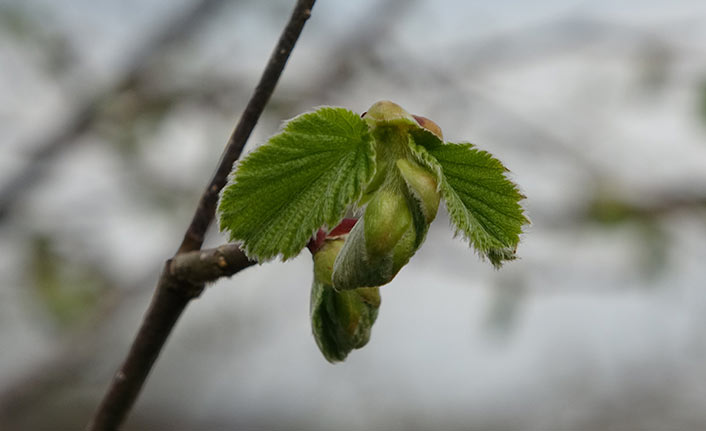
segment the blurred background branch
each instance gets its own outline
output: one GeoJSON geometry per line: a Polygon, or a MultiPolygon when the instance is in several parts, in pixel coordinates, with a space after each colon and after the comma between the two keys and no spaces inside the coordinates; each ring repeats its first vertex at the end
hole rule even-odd
{"type": "MultiPolygon", "coordinates": [[[[329,429],[333,428],[624,429],[704,429],[702,380],[706,377],[703,284],[706,113],[705,10],[693,2],[564,3],[494,4],[392,0],[318,4],[316,17],[250,142],[263,142],[284,119],[324,103],[362,110],[381,97],[391,99],[439,122],[449,140],[469,139],[504,159],[526,195],[533,226],[520,247],[521,259],[500,272],[489,272],[451,238],[444,223],[433,225],[425,248],[383,293],[385,305],[372,344],[340,369],[321,364],[306,321],[310,262],[305,257],[278,265],[277,271],[244,271],[237,280],[218,282],[184,317],[125,429],[284,428],[329,429]]],[[[18,193],[0,224],[0,277],[8,288],[0,290],[0,367],[0,429],[77,429],[86,419],[150,299],[146,289],[177,244],[222,143],[232,126],[230,115],[249,92],[290,4],[287,0],[215,3],[199,24],[150,57],[129,86],[116,85],[135,57],[166,25],[199,5],[190,1],[76,2],[69,8],[41,0],[21,0],[0,5],[0,136],[0,185],[8,185],[49,138],[60,134],[83,102],[106,92],[89,124],[41,165],[38,180],[18,193]]],[[[213,228],[205,237],[206,248],[225,242],[213,228]]]]}
{"type": "Polygon", "coordinates": [[[39,143],[28,145],[33,151],[23,168],[0,187],[0,223],[8,215],[17,200],[40,179],[47,168],[47,164],[61,152],[78,141],[78,137],[91,127],[102,114],[106,103],[119,95],[133,90],[148,69],[151,61],[169,46],[187,38],[216,12],[224,2],[223,0],[198,0],[189,5],[179,14],[167,22],[125,62],[125,66],[110,83],[85,100],[79,102],[64,124],[56,131],[41,139],[39,143]]]}

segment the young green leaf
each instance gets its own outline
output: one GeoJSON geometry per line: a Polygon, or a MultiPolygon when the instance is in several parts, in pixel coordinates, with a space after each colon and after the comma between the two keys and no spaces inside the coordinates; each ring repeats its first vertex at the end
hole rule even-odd
{"type": "Polygon", "coordinates": [[[440,176],[440,191],[445,201],[452,222],[460,233],[464,235],[481,255],[487,257],[494,266],[498,267],[506,260],[513,260],[523,225],[529,223],[519,203],[524,197],[515,184],[505,177],[507,170],[501,162],[488,153],[477,149],[471,144],[444,143],[432,133],[422,130],[412,131],[413,141],[411,147],[418,160],[440,176]]]}
{"type": "Polygon", "coordinates": [[[377,317],[381,301],[378,287],[362,288],[346,291],[339,291],[332,286],[332,273],[335,260],[343,245],[345,236],[334,238],[323,239],[323,244],[313,252],[314,266],[314,280],[312,286],[310,304],[310,314],[313,334],[320,351],[329,362],[343,361],[352,350],[361,348],[369,341],[373,324],[377,317]]]}
{"type": "Polygon", "coordinates": [[[375,173],[375,152],[367,123],[356,114],[343,108],[326,107],[297,117],[287,123],[283,131],[249,154],[238,166],[221,195],[218,209],[221,231],[228,231],[232,241],[242,241],[244,251],[249,257],[262,261],[281,255],[283,259],[294,257],[302,250],[315,231],[323,226],[334,227],[340,222],[348,206],[358,200],[375,173]]]}

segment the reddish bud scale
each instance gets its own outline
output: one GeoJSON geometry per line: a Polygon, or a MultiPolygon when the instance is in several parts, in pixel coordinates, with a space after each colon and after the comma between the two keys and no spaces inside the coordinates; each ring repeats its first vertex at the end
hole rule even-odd
{"type": "Polygon", "coordinates": [[[307,247],[312,254],[316,253],[323,245],[327,238],[332,238],[348,234],[352,230],[358,219],[354,218],[345,218],[332,230],[328,233],[322,229],[319,229],[315,236],[308,242],[307,247]]]}
{"type": "Polygon", "coordinates": [[[417,122],[420,126],[428,130],[436,135],[439,139],[443,139],[443,134],[438,124],[428,118],[421,116],[415,115],[411,115],[417,122]]]}
{"type": "Polygon", "coordinates": [[[327,236],[329,238],[343,235],[349,233],[355,225],[358,219],[354,218],[346,218],[341,221],[341,223],[332,230],[327,236]]]}

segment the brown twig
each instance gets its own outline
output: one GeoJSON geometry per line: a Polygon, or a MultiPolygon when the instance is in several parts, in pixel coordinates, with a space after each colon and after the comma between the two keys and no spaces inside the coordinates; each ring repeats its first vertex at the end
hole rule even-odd
{"type": "Polygon", "coordinates": [[[211,282],[223,277],[228,277],[256,263],[250,260],[243,254],[238,245],[234,244],[226,244],[218,247],[206,250],[198,250],[177,255],[168,262],[168,272],[170,277],[179,280],[196,285],[211,282]]]}
{"type": "Polygon", "coordinates": [[[154,363],[176,322],[189,302],[200,295],[204,287],[204,280],[194,274],[215,275],[225,266],[229,268],[229,274],[235,273],[251,264],[241,251],[228,246],[217,252],[199,252],[198,256],[190,253],[200,249],[206,231],[213,220],[219,191],[225,184],[229,173],[269,99],[284,68],[291,52],[310,14],[315,0],[298,0],[293,12],[281,35],[258,84],[226,146],[219,165],[209,185],[204,192],[182,243],[175,257],[167,261],[157,285],[155,294],[125,361],[115,375],[88,429],[92,431],[117,429],[123,421],[136,399],[154,363]],[[192,271],[186,262],[196,263],[201,269],[192,271]],[[215,262],[215,266],[208,263],[212,257],[215,262]],[[228,258],[234,263],[231,267],[228,258]],[[222,259],[227,260],[223,266],[222,259]]]}
{"type": "Polygon", "coordinates": [[[220,163],[209,185],[204,191],[199,202],[197,210],[179,248],[178,253],[200,249],[203,242],[205,234],[212,220],[218,198],[218,194],[226,183],[233,164],[239,156],[256,123],[267,104],[282,71],[306,20],[309,16],[315,0],[311,1],[298,1],[292,18],[282,34],[278,43],[270,58],[261,78],[239,121],[228,142],[220,163]]]}

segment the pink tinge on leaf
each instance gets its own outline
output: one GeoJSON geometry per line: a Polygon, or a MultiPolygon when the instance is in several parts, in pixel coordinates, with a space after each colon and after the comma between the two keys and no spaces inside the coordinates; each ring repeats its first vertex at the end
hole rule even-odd
{"type": "Polygon", "coordinates": [[[307,247],[312,254],[316,253],[324,244],[325,239],[345,235],[351,231],[358,219],[354,218],[346,218],[327,234],[323,229],[319,229],[315,236],[308,242],[307,247]]]}
{"type": "Polygon", "coordinates": [[[440,127],[433,121],[425,117],[416,115],[411,115],[417,122],[420,126],[426,129],[434,134],[441,139],[443,139],[443,134],[440,127]]]}

